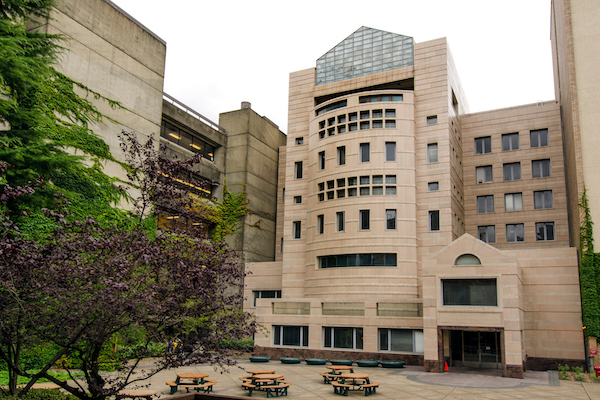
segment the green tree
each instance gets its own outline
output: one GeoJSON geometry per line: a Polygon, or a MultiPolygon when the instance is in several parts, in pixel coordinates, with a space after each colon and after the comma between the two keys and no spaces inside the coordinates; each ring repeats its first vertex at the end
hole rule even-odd
{"type": "Polygon", "coordinates": [[[108,215],[112,221],[123,212],[110,206],[126,196],[102,170],[100,163],[102,159],[112,159],[107,144],[90,130],[90,124],[102,121],[103,116],[87,97],[104,100],[114,107],[121,107],[118,103],[108,99],[69,78],[55,69],[64,38],[29,27],[46,22],[55,0],[0,0],[0,122],[6,128],[0,131],[0,160],[7,164],[6,172],[0,185],[16,188],[25,186],[34,187],[35,193],[8,202],[5,206],[22,229],[34,233],[50,223],[39,211],[42,207],[55,208],[55,192],[61,193],[71,204],[70,211],[76,217],[82,218],[88,215],[100,216],[108,215]],[[84,91],[86,98],[80,97],[76,91],[84,91]]]}
{"type": "Polygon", "coordinates": [[[580,282],[582,306],[582,321],[585,328],[585,336],[600,337],[600,256],[594,252],[593,237],[593,224],[589,207],[586,190],[584,190],[580,203],[580,218],[581,222],[580,231],[580,249],[581,253],[580,276],[580,282]]]}

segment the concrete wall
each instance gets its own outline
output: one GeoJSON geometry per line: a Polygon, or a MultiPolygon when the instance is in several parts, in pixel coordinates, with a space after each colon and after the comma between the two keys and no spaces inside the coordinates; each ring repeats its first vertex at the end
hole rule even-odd
{"type": "Polygon", "coordinates": [[[275,244],[278,167],[279,158],[278,149],[286,143],[286,136],[269,120],[256,114],[250,107],[239,110],[220,114],[219,124],[227,131],[227,143],[225,184],[234,194],[246,190],[250,213],[246,216],[243,228],[226,240],[236,249],[243,250],[247,261],[272,261],[275,257],[275,244]]]}

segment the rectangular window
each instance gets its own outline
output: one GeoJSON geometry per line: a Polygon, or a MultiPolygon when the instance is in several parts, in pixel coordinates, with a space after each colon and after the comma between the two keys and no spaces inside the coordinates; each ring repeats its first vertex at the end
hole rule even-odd
{"type": "Polygon", "coordinates": [[[295,162],[295,179],[301,179],[303,176],[303,162],[301,161],[297,161],[299,162],[295,162]]]}
{"type": "Polygon", "coordinates": [[[382,118],[383,116],[383,110],[379,109],[380,110],[372,110],[372,118],[382,118]]]}
{"type": "Polygon", "coordinates": [[[317,215],[317,234],[319,234],[319,235],[324,233],[324,215],[317,215]]]}
{"type": "Polygon", "coordinates": [[[373,175],[372,178],[372,182],[375,186],[375,184],[379,185],[383,184],[383,176],[381,175],[373,175]]]}
{"type": "Polygon", "coordinates": [[[523,211],[522,193],[508,193],[510,194],[505,194],[505,211],[509,212],[514,211],[523,211]]]}
{"type": "Polygon", "coordinates": [[[442,279],[443,301],[443,306],[498,306],[497,291],[497,284],[496,279],[442,279]]]}
{"type": "Polygon", "coordinates": [[[357,189],[355,188],[349,188],[348,191],[348,195],[349,197],[353,197],[357,196],[357,189]]]}
{"type": "Polygon", "coordinates": [[[256,307],[256,300],[260,298],[281,298],[281,290],[264,290],[260,291],[253,291],[253,307],[256,307]]]}
{"type": "Polygon", "coordinates": [[[492,195],[487,195],[485,196],[477,196],[477,213],[489,213],[494,212],[494,196],[492,195]]]}
{"type": "Polygon", "coordinates": [[[475,138],[475,154],[480,154],[491,153],[491,136],[489,136],[485,137],[475,138]]]}
{"type": "Polygon", "coordinates": [[[540,223],[536,223],[536,241],[550,241],[555,240],[554,222],[542,222],[540,223]]]}
{"type": "Polygon", "coordinates": [[[429,211],[429,230],[432,231],[439,231],[440,229],[439,210],[434,210],[436,211],[429,211]]]}
{"type": "Polygon", "coordinates": [[[535,147],[541,147],[548,146],[549,142],[548,129],[541,129],[537,130],[534,130],[530,131],[530,145],[532,148],[535,147]]]}
{"type": "Polygon", "coordinates": [[[293,238],[296,239],[300,239],[301,237],[301,221],[294,221],[293,224],[293,238]]]}
{"type": "Polygon", "coordinates": [[[438,191],[439,189],[439,182],[429,182],[428,185],[428,191],[438,191]]]}
{"type": "Polygon", "coordinates": [[[494,243],[496,242],[495,233],[495,226],[493,225],[490,225],[486,226],[478,226],[478,235],[480,240],[487,243],[494,243]]]}
{"type": "Polygon", "coordinates": [[[430,125],[437,124],[437,115],[433,115],[435,116],[427,116],[426,121],[427,119],[427,125],[430,125]]]}
{"type": "Polygon", "coordinates": [[[362,230],[369,230],[370,228],[370,210],[360,210],[359,213],[359,229],[362,230]]]}
{"type": "Polygon", "coordinates": [[[372,123],[372,128],[375,129],[379,129],[383,128],[383,121],[381,120],[373,120],[372,123]]]}
{"type": "Polygon", "coordinates": [[[298,137],[297,139],[296,137],[295,143],[296,141],[296,145],[300,145],[304,144],[304,140],[303,137],[298,137]]]}
{"type": "Polygon", "coordinates": [[[436,143],[432,143],[427,145],[427,162],[430,163],[437,163],[438,161],[438,144],[436,143]]]}
{"type": "Polygon", "coordinates": [[[345,165],[346,161],[345,159],[346,157],[346,150],[345,146],[339,146],[341,147],[337,147],[337,155],[338,165],[345,165]]]}
{"type": "Polygon", "coordinates": [[[511,133],[509,134],[503,134],[502,137],[502,151],[506,151],[515,150],[519,149],[519,134],[517,133],[511,133]]]}
{"type": "Polygon", "coordinates": [[[396,184],[396,175],[386,175],[385,178],[385,183],[388,184],[396,184]]]}
{"type": "Polygon", "coordinates": [[[346,131],[346,126],[344,125],[341,125],[337,126],[337,133],[340,134],[345,133],[346,131]]]}
{"type": "Polygon", "coordinates": [[[491,165],[487,166],[484,166],[476,167],[476,181],[479,185],[479,183],[484,183],[493,182],[493,170],[491,165]]]}
{"type": "Polygon", "coordinates": [[[355,267],[393,267],[397,266],[397,253],[375,253],[373,254],[344,254],[338,255],[318,256],[318,262],[319,268],[332,268],[355,267]]]}
{"type": "Polygon", "coordinates": [[[386,186],[385,189],[385,194],[388,195],[396,195],[397,193],[397,188],[394,186],[386,186]]]}
{"type": "Polygon", "coordinates": [[[386,142],[385,145],[385,160],[388,161],[396,161],[396,142],[386,142]]]}
{"type": "Polygon", "coordinates": [[[370,111],[368,110],[364,110],[366,111],[360,111],[360,119],[369,119],[370,117],[370,111]]]}
{"type": "Polygon", "coordinates": [[[294,202],[295,204],[299,204],[302,203],[302,196],[294,196],[294,202]]]}
{"type": "Polygon", "coordinates": [[[387,209],[386,212],[386,229],[389,230],[394,230],[396,229],[397,211],[394,209],[387,209]]]}
{"type": "Polygon", "coordinates": [[[337,231],[340,232],[345,231],[345,212],[337,212],[336,215],[336,219],[337,231]]]}
{"type": "Polygon", "coordinates": [[[392,128],[396,128],[396,121],[394,120],[385,120],[385,128],[389,128],[388,129],[392,128]]]}
{"type": "Polygon", "coordinates": [[[396,110],[394,109],[386,109],[385,112],[385,118],[395,118],[396,116],[396,110]]]}
{"type": "Polygon", "coordinates": [[[504,180],[507,181],[513,180],[517,180],[521,179],[521,167],[520,162],[515,162],[517,163],[509,163],[503,164],[503,170],[504,180]]]}
{"type": "Polygon", "coordinates": [[[534,209],[549,209],[553,208],[553,195],[552,190],[546,190],[542,191],[534,191],[534,209]]]}
{"type": "Polygon", "coordinates": [[[338,190],[337,191],[337,198],[344,198],[345,196],[345,191],[344,189],[340,189],[338,190]]]}
{"type": "Polygon", "coordinates": [[[368,143],[361,143],[360,146],[360,162],[369,162],[370,160],[370,144],[368,143]]]}
{"type": "Polygon", "coordinates": [[[319,163],[319,168],[320,170],[324,170],[325,168],[325,151],[322,151],[318,153],[319,163]]]}
{"type": "Polygon", "coordinates": [[[350,113],[349,116],[349,121],[356,121],[358,118],[358,116],[356,112],[352,113],[350,113]]]}
{"type": "Polygon", "coordinates": [[[349,131],[357,131],[358,129],[358,127],[356,123],[350,123],[348,126],[349,131]]]}
{"type": "Polygon", "coordinates": [[[507,224],[506,227],[506,242],[510,243],[513,242],[523,242],[524,240],[524,224],[507,224]]]}
{"type": "Polygon", "coordinates": [[[550,159],[545,159],[543,160],[536,160],[532,161],[532,177],[534,178],[551,177],[551,168],[550,159]]]}
{"type": "Polygon", "coordinates": [[[363,348],[363,328],[339,327],[323,327],[323,348],[351,349],[362,350],[363,348]]]}
{"type": "Polygon", "coordinates": [[[370,129],[370,121],[361,121],[360,124],[360,128],[361,130],[365,130],[370,129]]]}
{"type": "Polygon", "coordinates": [[[348,180],[348,186],[356,186],[357,184],[357,177],[349,177],[348,180]]]}
{"type": "Polygon", "coordinates": [[[273,325],[273,344],[279,346],[289,346],[308,347],[308,326],[283,326],[273,325]]]}
{"type": "Polygon", "coordinates": [[[379,328],[379,350],[382,351],[403,352],[414,353],[424,353],[424,345],[423,330],[397,329],[383,329],[379,328]]]}

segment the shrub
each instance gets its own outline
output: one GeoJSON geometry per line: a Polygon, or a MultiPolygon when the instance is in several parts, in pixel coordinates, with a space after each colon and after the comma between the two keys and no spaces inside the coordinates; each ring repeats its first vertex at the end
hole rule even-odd
{"type": "Polygon", "coordinates": [[[565,380],[569,380],[569,376],[567,372],[563,372],[561,378],[561,379],[565,380]]]}
{"type": "Polygon", "coordinates": [[[572,370],[574,372],[577,374],[581,374],[583,371],[583,367],[573,367],[572,370]]]}
{"type": "Polygon", "coordinates": [[[567,372],[571,369],[570,368],[569,366],[565,364],[564,366],[558,365],[558,370],[562,372],[567,372]]]}
{"type": "Polygon", "coordinates": [[[0,399],[5,400],[69,400],[76,400],[76,397],[68,394],[63,393],[57,389],[52,390],[44,389],[31,389],[24,395],[20,397],[12,396],[5,395],[0,392],[0,399]]]}
{"type": "Polygon", "coordinates": [[[583,381],[584,379],[584,377],[579,373],[577,373],[575,379],[578,381],[583,381]]]}

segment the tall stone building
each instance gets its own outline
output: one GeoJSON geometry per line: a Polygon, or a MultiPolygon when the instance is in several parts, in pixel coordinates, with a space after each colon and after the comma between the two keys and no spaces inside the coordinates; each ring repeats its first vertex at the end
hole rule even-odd
{"type": "Polygon", "coordinates": [[[570,247],[560,111],[556,101],[470,114],[445,38],[416,44],[412,38],[363,26],[317,60],[315,67],[290,74],[288,143],[280,152],[277,252],[276,261],[248,264],[246,308],[254,312],[270,333],[256,335],[257,352],[275,357],[287,355],[358,359],[401,359],[424,366],[426,371],[442,371],[445,364],[501,369],[503,376],[522,377],[525,369],[547,369],[559,363],[584,363],[576,249],[570,247]]]}

